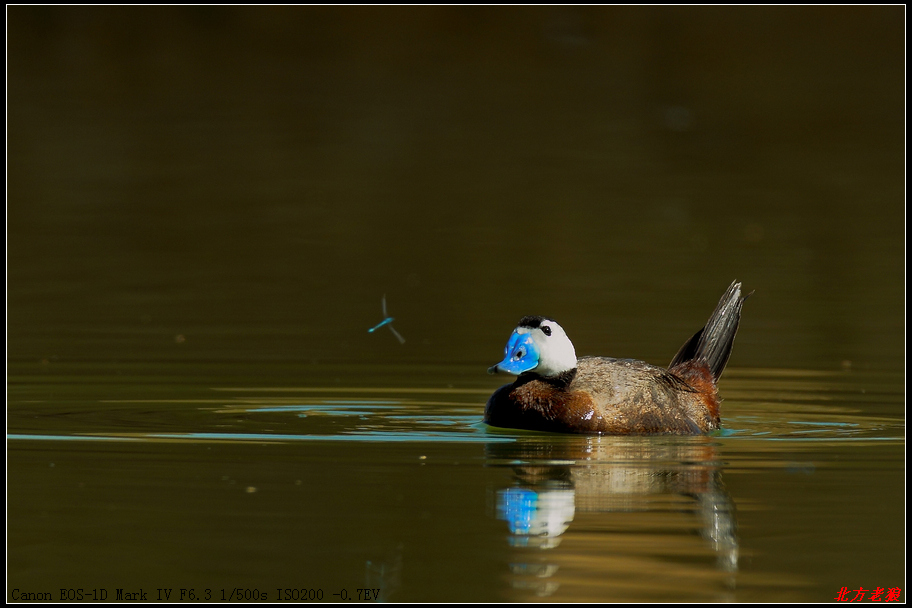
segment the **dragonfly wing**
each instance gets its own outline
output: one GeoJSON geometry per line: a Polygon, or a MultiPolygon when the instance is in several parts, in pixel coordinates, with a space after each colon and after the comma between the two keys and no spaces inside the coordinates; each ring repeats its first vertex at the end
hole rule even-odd
{"type": "Polygon", "coordinates": [[[400,344],[404,344],[405,343],[405,339],[400,335],[398,331],[393,328],[392,323],[391,325],[390,323],[389,328],[400,343],[400,344]]]}

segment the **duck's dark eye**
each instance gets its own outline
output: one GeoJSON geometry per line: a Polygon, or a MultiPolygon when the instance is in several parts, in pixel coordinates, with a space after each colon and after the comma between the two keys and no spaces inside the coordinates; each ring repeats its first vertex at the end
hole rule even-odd
{"type": "Polygon", "coordinates": [[[546,325],[541,325],[541,329],[547,336],[551,336],[552,332],[552,328],[546,325]]]}

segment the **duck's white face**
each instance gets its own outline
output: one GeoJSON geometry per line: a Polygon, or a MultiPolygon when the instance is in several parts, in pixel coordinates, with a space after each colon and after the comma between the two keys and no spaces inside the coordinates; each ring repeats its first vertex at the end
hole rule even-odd
{"type": "Polygon", "coordinates": [[[577,360],[574,347],[561,326],[553,320],[541,317],[525,317],[513,331],[505,348],[504,360],[488,369],[489,373],[505,372],[518,375],[525,372],[533,372],[544,377],[553,377],[577,367],[577,360]]]}

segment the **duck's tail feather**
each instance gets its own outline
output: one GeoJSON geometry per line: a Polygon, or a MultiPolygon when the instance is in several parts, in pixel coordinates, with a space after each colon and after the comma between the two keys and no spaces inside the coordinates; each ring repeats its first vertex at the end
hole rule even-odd
{"type": "Polygon", "coordinates": [[[741,296],[741,283],[734,281],[722,297],[706,325],[684,344],[669,365],[669,369],[681,364],[692,361],[699,361],[707,365],[715,382],[719,379],[729,359],[740,320],[742,304],[748,296],[741,296]]]}

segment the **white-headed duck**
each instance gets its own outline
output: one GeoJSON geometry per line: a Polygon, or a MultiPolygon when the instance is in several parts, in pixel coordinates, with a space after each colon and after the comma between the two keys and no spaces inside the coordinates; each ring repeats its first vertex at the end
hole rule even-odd
{"type": "Polygon", "coordinates": [[[504,360],[488,369],[489,373],[505,372],[518,375],[516,381],[497,390],[486,403],[485,422],[491,426],[568,433],[633,434],[701,434],[720,428],[719,398],[716,384],[728,361],[739,324],[742,305],[741,284],[735,280],[724,294],[706,325],[683,345],[667,369],[634,360],[602,357],[585,357],[578,360],[573,345],[562,327],[551,318],[530,316],[522,318],[507,342],[504,360]]]}

